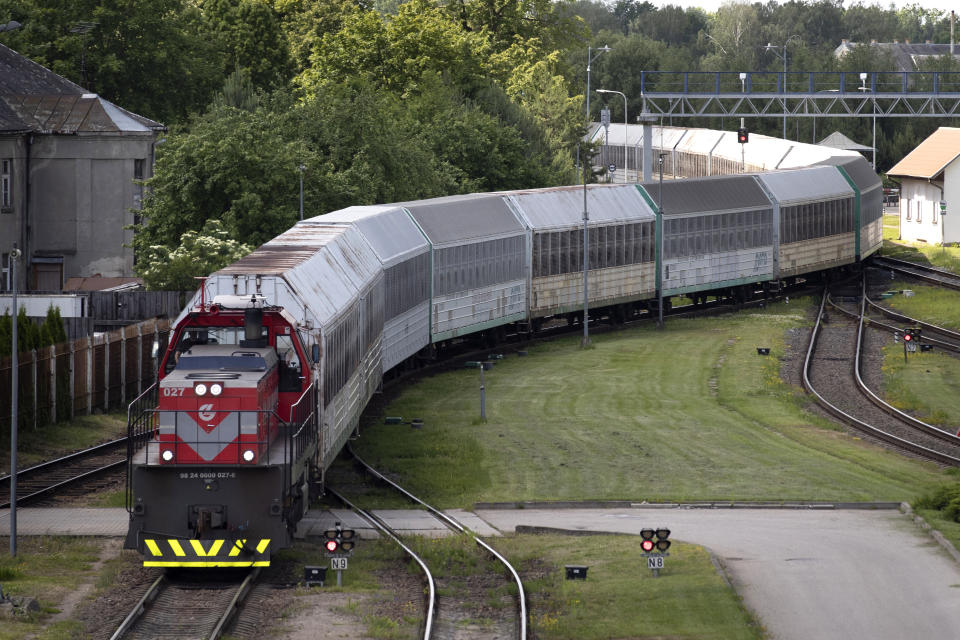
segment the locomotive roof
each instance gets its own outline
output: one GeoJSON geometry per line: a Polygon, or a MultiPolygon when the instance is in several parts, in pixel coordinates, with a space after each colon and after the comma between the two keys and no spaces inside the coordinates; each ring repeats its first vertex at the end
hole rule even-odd
{"type": "MultiPolygon", "coordinates": [[[[572,186],[516,192],[505,194],[518,212],[534,231],[563,227],[569,227],[582,221],[584,201],[584,190],[582,186],[572,186]]],[[[590,185],[587,189],[587,203],[590,220],[595,223],[610,223],[628,221],[639,222],[653,220],[656,215],[634,184],[626,185],[590,185]]]]}
{"type": "Polygon", "coordinates": [[[237,345],[201,344],[193,347],[181,354],[176,367],[163,380],[165,386],[182,386],[186,384],[192,385],[200,381],[214,381],[221,380],[235,385],[246,386],[261,379],[266,371],[272,370],[278,362],[278,357],[273,347],[257,348],[241,347],[237,345]],[[249,367],[243,366],[251,361],[259,365],[249,367]]]}
{"type": "Polygon", "coordinates": [[[524,233],[524,227],[511,210],[502,194],[468,194],[410,202],[401,204],[412,216],[435,247],[450,244],[463,244],[475,241],[500,238],[524,233]]]}
{"type": "MultiPolygon", "coordinates": [[[[728,175],[692,180],[676,180],[664,181],[662,187],[664,215],[751,209],[771,208],[772,204],[762,189],[756,182],[752,175],[728,175]]],[[[650,182],[641,184],[654,203],[659,204],[660,186],[658,182],[650,182]]]]}

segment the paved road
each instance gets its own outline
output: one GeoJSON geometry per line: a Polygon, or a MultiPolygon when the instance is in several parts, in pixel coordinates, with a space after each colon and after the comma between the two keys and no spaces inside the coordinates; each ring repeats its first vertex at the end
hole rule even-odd
{"type": "Polygon", "coordinates": [[[516,525],[526,525],[636,533],[644,526],[668,526],[673,532],[672,538],[703,545],[720,558],[747,607],[754,611],[771,637],[777,640],[955,640],[960,637],[960,567],[907,517],[895,511],[817,510],[703,509],[525,510],[481,510],[476,514],[501,531],[511,531],[516,525]]]}

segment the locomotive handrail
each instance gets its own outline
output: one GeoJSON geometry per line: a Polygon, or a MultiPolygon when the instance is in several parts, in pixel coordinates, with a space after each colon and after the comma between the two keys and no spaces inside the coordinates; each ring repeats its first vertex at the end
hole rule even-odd
{"type": "Polygon", "coordinates": [[[132,482],[134,454],[140,447],[144,446],[148,440],[148,435],[152,435],[155,423],[150,419],[150,429],[144,429],[143,424],[146,416],[152,415],[143,406],[156,406],[158,384],[155,382],[128,405],[127,464],[125,505],[128,513],[132,513],[133,505],[133,491],[132,482]]]}

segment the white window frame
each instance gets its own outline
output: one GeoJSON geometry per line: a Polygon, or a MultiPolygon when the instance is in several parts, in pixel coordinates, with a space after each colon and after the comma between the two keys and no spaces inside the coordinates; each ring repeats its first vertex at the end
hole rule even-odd
{"type": "Polygon", "coordinates": [[[916,221],[918,224],[922,223],[922,201],[918,200],[916,202],[916,221]]]}
{"type": "Polygon", "coordinates": [[[913,203],[913,199],[908,199],[906,200],[901,200],[905,207],[906,221],[912,221],[911,207],[913,203]]]}

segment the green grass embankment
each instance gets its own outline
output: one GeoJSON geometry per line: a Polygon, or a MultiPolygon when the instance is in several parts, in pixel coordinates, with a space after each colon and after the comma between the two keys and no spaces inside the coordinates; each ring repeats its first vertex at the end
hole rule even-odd
{"type": "Polygon", "coordinates": [[[399,476],[406,485],[439,506],[467,506],[480,501],[616,499],[659,501],[729,500],[908,500],[938,484],[943,474],[932,465],[910,460],[864,443],[804,410],[808,402],[798,389],[780,380],[780,359],[787,356],[786,332],[808,327],[809,301],[797,301],[719,318],[669,320],[663,333],[647,326],[593,336],[593,349],[582,350],[576,336],[538,345],[524,358],[510,354],[485,375],[488,421],[479,420],[479,372],[468,369],[437,375],[404,389],[388,407],[385,414],[424,418],[422,430],[370,421],[354,447],[373,464],[399,476]],[[758,356],[756,347],[771,347],[771,356],[758,356]]]}

